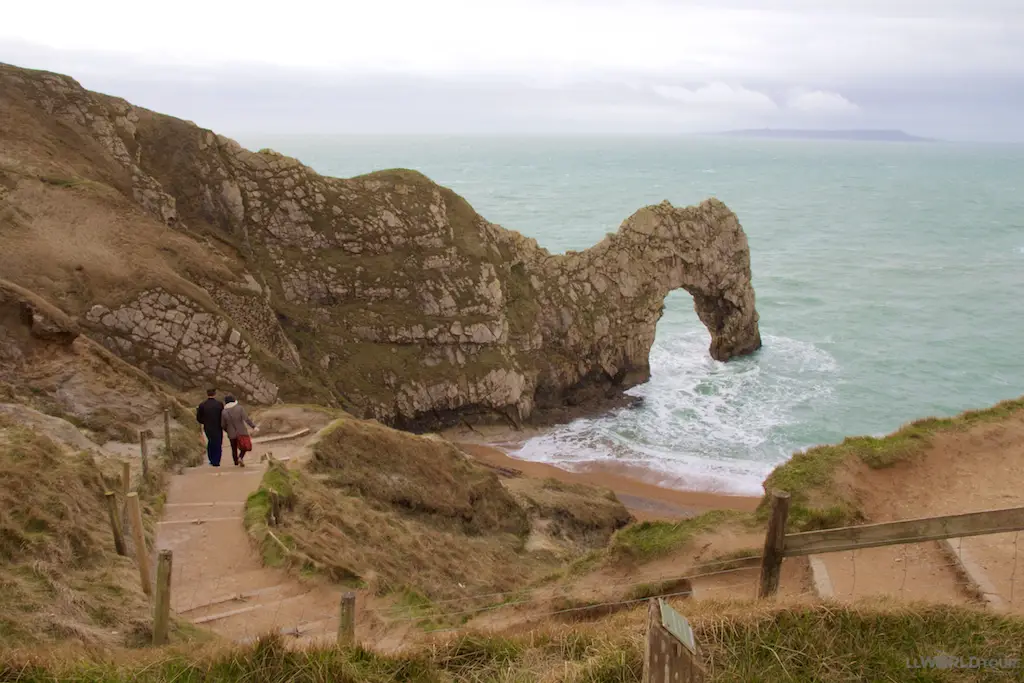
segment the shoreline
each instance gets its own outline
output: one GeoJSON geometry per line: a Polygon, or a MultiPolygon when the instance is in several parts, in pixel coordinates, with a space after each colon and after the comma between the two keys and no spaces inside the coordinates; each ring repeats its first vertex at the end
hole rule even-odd
{"type": "Polygon", "coordinates": [[[761,501],[759,497],[673,489],[644,481],[644,469],[612,463],[594,463],[579,471],[566,470],[553,464],[521,460],[509,455],[506,449],[516,448],[527,439],[545,432],[541,427],[515,431],[503,427],[486,426],[482,427],[449,429],[440,435],[481,464],[495,471],[502,477],[551,478],[562,482],[586,484],[612,490],[627,509],[640,521],[675,521],[694,516],[713,509],[723,509],[753,512],[761,501]]]}

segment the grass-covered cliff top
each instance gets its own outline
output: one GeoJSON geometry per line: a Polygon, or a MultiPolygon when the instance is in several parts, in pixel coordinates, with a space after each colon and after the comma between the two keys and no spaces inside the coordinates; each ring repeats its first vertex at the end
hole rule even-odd
{"type": "MultiPolygon", "coordinates": [[[[935,436],[945,433],[963,432],[983,424],[994,424],[1024,416],[1024,397],[1001,402],[989,408],[968,411],[949,418],[928,417],[914,421],[883,437],[852,436],[837,444],[819,446],[793,455],[789,461],[775,469],[764,483],[765,491],[782,490],[791,493],[789,523],[791,528],[800,531],[848,525],[862,520],[862,512],[851,492],[838,485],[836,479],[843,468],[860,463],[874,469],[890,468],[900,463],[911,463],[925,452],[935,436]]],[[[759,509],[761,516],[767,515],[770,498],[766,495],[759,509]]]]}

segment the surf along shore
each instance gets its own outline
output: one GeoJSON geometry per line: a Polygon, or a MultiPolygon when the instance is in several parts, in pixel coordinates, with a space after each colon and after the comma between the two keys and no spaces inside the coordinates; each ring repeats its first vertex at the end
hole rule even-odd
{"type": "Polygon", "coordinates": [[[673,520],[691,517],[712,509],[725,509],[752,512],[762,499],[758,497],[672,489],[645,481],[646,469],[611,463],[591,463],[574,472],[551,464],[518,459],[508,454],[528,438],[543,433],[540,429],[513,430],[495,426],[479,426],[471,429],[463,427],[442,431],[441,435],[482,464],[494,470],[503,477],[551,478],[562,482],[586,484],[611,489],[638,521],[673,520]]]}

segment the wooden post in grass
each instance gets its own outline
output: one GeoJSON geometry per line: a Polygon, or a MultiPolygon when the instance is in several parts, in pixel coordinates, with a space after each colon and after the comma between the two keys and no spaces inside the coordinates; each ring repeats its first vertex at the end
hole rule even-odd
{"type": "Polygon", "coordinates": [[[132,492],[127,497],[128,509],[131,522],[137,563],[139,568],[140,578],[143,590],[147,596],[152,596],[151,574],[148,562],[148,555],[142,523],[141,508],[137,492],[132,492]]]}
{"type": "Polygon", "coordinates": [[[148,483],[149,479],[148,452],[148,442],[147,431],[140,431],[140,444],[142,467],[142,472],[143,484],[148,483]]]}
{"type": "Polygon", "coordinates": [[[765,540],[761,569],[758,598],[766,598],[775,594],[778,588],[782,562],[784,557],[785,537],[790,498],[790,494],[782,491],[772,491],[772,509],[765,540]]]}
{"type": "Polygon", "coordinates": [[[114,538],[115,548],[116,552],[122,556],[126,556],[127,554],[120,524],[115,493],[111,491],[105,491],[105,497],[108,510],[109,520],[114,538]]]}
{"type": "Polygon", "coordinates": [[[165,457],[169,459],[171,458],[171,450],[172,446],[170,424],[170,410],[167,408],[164,409],[164,426],[165,448],[165,457]]]}
{"type": "Polygon", "coordinates": [[[271,526],[278,526],[280,523],[280,497],[278,493],[275,489],[270,489],[269,492],[270,504],[269,517],[268,521],[271,526]]]}
{"type": "Polygon", "coordinates": [[[337,637],[337,644],[343,646],[350,646],[355,644],[355,622],[356,594],[350,591],[343,594],[340,601],[339,622],[337,637]]]}
{"type": "Polygon", "coordinates": [[[122,481],[122,489],[123,495],[125,499],[130,491],[131,486],[130,461],[126,461],[122,462],[122,473],[121,477],[122,481]]]}
{"type": "Polygon", "coordinates": [[[168,640],[170,609],[170,600],[172,565],[172,551],[168,549],[159,551],[157,570],[156,593],[154,607],[153,644],[158,645],[166,644],[168,640]]]}

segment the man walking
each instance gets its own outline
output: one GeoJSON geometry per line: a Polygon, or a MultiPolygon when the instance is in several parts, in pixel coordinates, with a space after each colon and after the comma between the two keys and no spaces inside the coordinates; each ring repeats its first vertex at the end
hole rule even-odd
{"type": "Polygon", "coordinates": [[[223,433],[221,423],[221,417],[224,407],[222,403],[215,398],[216,389],[208,389],[207,394],[207,399],[197,407],[196,416],[197,422],[202,425],[206,440],[207,456],[211,466],[219,467],[222,454],[223,433]]]}

